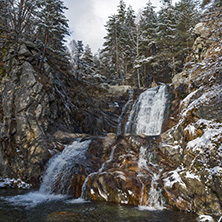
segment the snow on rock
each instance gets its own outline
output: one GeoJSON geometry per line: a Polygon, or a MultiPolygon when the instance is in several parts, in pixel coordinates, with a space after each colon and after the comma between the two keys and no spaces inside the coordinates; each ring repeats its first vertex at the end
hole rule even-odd
{"type": "Polygon", "coordinates": [[[200,215],[199,217],[198,215],[197,221],[200,222],[215,222],[215,220],[213,219],[214,218],[208,215],[200,215]]]}
{"type": "Polygon", "coordinates": [[[31,187],[31,185],[22,181],[23,180],[17,179],[11,178],[13,179],[7,178],[0,178],[0,189],[3,188],[11,188],[26,189],[30,189],[31,187]]]}
{"type": "MultiPolygon", "coordinates": [[[[159,149],[163,157],[162,163],[166,166],[163,175],[163,180],[164,188],[168,202],[173,206],[181,210],[186,210],[193,211],[208,215],[221,215],[222,213],[222,117],[222,105],[221,101],[222,95],[222,54],[221,35],[222,21],[220,16],[217,21],[210,20],[206,22],[199,24],[195,27],[195,32],[198,36],[193,47],[193,51],[187,60],[184,70],[180,73],[174,76],[173,81],[175,98],[173,99],[171,111],[174,115],[170,119],[171,128],[161,135],[161,141],[159,149]],[[200,50],[197,49],[201,46],[200,50]]],[[[208,217],[203,215],[198,221],[213,221],[208,217]]]]}
{"type": "Polygon", "coordinates": [[[172,171],[167,172],[167,176],[166,174],[164,180],[163,178],[164,184],[165,187],[169,187],[172,188],[175,183],[177,183],[181,186],[185,187],[186,189],[186,185],[182,180],[180,174],[183,170],[183,169],[178,168],[172,171]]]}

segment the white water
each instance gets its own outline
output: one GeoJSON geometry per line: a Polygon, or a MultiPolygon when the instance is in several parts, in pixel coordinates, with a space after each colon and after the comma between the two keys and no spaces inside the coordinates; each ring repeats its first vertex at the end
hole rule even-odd
{"type": "Polygon", "coordinates": [[[125,133],[138,134],[145,134],[151,136],[160,135],[161,133],[162,124],[164,117],[165,108],[167,100],[166,93],[166,85],[161,85],[163,86],[159,86],[152,88],[148,89],[139,96],[137,100],[134,104],[129,116],[128,121],[125,126],[125,133]]]}
{"type": "MultiPolygon", "coordinates": [[[[43,202],[58,200],[66,200],[67,198],[66,194],[68,193],[70,186],[75,170],[78,170],[78,163],[86,160],[85,154],[91,141],[80,142],[76,141],[71,145],[67,146],[63,151],[52,158],[49,162],[48,167],[44,175],[40,189],[36,192],[32,192],[24,195],[20,195],[8,198],[5,199],[15,205],[21,205],[23,206],[32,207],[43,202]],[[55,195],[54,193],[55,189],[59,194],[55,195]]],[[[166,94],[165,96],[166,86],[160,86],[148,90],[141,94],[136,102],[133,106],[133,108],[130,114],[129,120],[126,125],[126,132],[140,134],[138,133],[143,133],[147,135],[160,135],[162,124],[166,100],[166,94]]],[[[148,209],[163,210],[163,204],[160,197],[161,193],[157,186],[160,174],[152,173],[153,177],[151,188],[149,192],[149,202],[148,206],[143,206],[143,193],[141,194],[140,209],[148,209]]],[[[98,171],[88,175],[82,187],[82,194],[81,198],[74,201],[74,203],[80,203],[83,201],[84,193],[89,178],[95,174],[103,172],[107,164],[108,164],[114,159],[115,145],[111,151],[108,159],[101,167],[98,171]]],[[[138,165],[142,172],[138,176],[144,177],[142,169],[149,170],[147,163],[146,148],[141,147],[138,165]]],[[[148,158],[149,164],[152,163],[152,157],[148,158]]],[[[146,189],[143,183],[143,187],[142,192],[146,189]]]]}
{"type": "Polygon", "coordinates": [[[154,163],[153,164],[154,154],[149,152],[147,155],[147,148],[142,146],[140,148],[139,160],[138,163],[138,167],[141,171],[138,175],[140,181],[142,185],[141,196],[139,208],[141,210],[163,210],[164,208],[164,201],[161,192],[161,188],[158,188],[158,183],[160,179],[161,169],[158,169],[159,167],[158,164],[154,163]],[[148,202],[149,203],[145,205],[143,204],[144,200],[145,185],[142,181],[142,177],[147,175],[145,175],[142,171],[144,170],[149,171],[150,174],[151,172],[152,178],[151,185],[148,196],[149,197],[148,202]],[[154,172],[153,173],[149,167],[148,168],[148,163],[154,167],[156,172],[157,169],[158,173],[154,172]]]}
{"type": "MultiPolygon", "coordinates": [[[[40,187],[39,191],[31,192],[24,195],[19,195],[11,197],[5,198],[4,199],[14,205],[24,206],[29,207],[33,207],[44,202],[48,202],[58,200],[65,200],[69,197],[66,195],[68,193],[71,181],[74,174],[75,168],[75,164],[78,164],[81,160],[81,162],[86,159],[85,154],[91,141],[87,140],[82,142],[75,141],[70,145],[66,146],[64,150],[60,153],[51,158],[48,164],[48,167],[44,175],[42,183],[40,187]],[[55,188],[59,194],[54,194],[55,188]]],[[[81,203],[85,201],[80,198],[73,200],[67,200],[66,203],[81,203]]]]}
{"type": "Polygon", "coordinates": [[[129,92],[129,97],[127,102],[124,106],[120,115],[118,119],[117,133],[118,135],[122,133],[122,119],[125,113],[126,112],[129,105],[133,100],[133,96],[134,92],[133,89],[130,89],[129,92]]]}
{"type": "Polygon", "coordinates": [[[68,194],[71,183],[72,178],[74,174],[75,168],[75,164],[77,164],[86,160],[85,154],[91,141],[87,139],[87,141],[80,142],[76,141],[71,144],[72,145],[66,146],[66,148],[60,154],[51,159],[48,165],[48,167],[44,175],[42,183],[39,190],[40,193],[53,193],[57,189],[57,193],[68,194]],[[57,183],[59,178],[59,184],[57,183]]]}

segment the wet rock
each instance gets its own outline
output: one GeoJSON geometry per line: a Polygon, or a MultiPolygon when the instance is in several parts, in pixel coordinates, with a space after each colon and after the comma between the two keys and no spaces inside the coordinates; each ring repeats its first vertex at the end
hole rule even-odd
{"type": "Polygon", "coordinates": [[[85,190],[86,194],[85,195],[87,199],[102,201],[106,201],[118,203],[127,204],[139,205],[140,203],[141,194],[142,186],[141,182],[137,179],[137,174],[134,173],[136,172],[130,171],[126,172],[126,171],[117,170],[113,172],[104,172],[96,174],[90,178],[87,184],[87,189],[85,190]]]}
{"type": "Polygon", "coordinates": [[[220,159],[221,153],[221,142],[222,136],[221,113],[222,109],[221,104],[221,66],[219,65],[221,58],[220,34],[211,31],[217,29],[219,24],[213,21],[208,22],[197,25],[194,32],[198,35],[193,48],[194,52],[190,57],[188,63],[182,72],[174,77],[173,82],[174,87],[172,104],[179,100],[178,112],[176,118],[174,117],[175,123],[173,127],[161,135],[161,141],[159,149],[164,160],[161,161],[166,170],[163,175],[164,188],[166,197],[169,204],[177,209],[197,212],[201,214],[211,214],[220,215],[222,211],[221,186],[221,163],[220,159]],[[212,40],[208,42],[208,37],[212,40]]]}
{"type": "MultiPolygon", "coordinates": [[[[113,134],[107,138],[103,138],[103,142],[99,147],[103,147],[101,154],[103,155],[98,158],[102,161],[98,170],[88,175],[83,188],[83,195],[86,199],[104,201],[108,201],[117,203],[138,205],[142,204],[146,205],[149,198],[149,191],[151,184],[153,172],[159,171],[152,165],[158,161],[154,149],[156,145],[155,138],[149,138],[149,139],[138,136],[116,136],[113,134]],[[147,151],[147,157],[151,158],[146,161],[153,161],[148,164],[150,169],[139,166],[139,158],[140,149],[142,145],[149,147],[147,151]],[[106,145],[108,140],[109,147],[106,145]]],[[[90,148],[90,152],[94,151],[90,148]]]]}

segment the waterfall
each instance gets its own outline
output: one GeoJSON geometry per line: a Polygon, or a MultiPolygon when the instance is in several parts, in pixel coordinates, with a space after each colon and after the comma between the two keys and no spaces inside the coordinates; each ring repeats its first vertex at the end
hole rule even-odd
{"type": "Polygon", "coordinates": [[[139,209],[144,210],[163,210],[164,208],[164,200],[162,195],[162,191],[160,187],[158,187],[159,182],[160,178],[160,175],[162,171],[157,163],[155,163],[155,154],[152,152],[147,152],[149,151],[147,147],[141,146],[139,156],[138,167],[140,171],[138,175],[138,177],[142,185],[140,202],[139,209]],[[146,188],[142,178],[146,176],[146,173],[143,172],[147,172],[152,175],[152,179],[150,189],[148,195],[148,200],[144,200],[144,195],[146,188]],[[149,167],[148,164],[152,166],[153,167],[149,167]]]}
{"type": "Polygon", "coordinates": [[[166,94],[166,85],[161,85],[163,86],[159,86],[148,89],[140,95],[134,104],[131,111],[127,122],[125,126],[125,133],[138,134],[145,134],[150,136],[159,135],[161,134],[162,122],[163,122],[166,103],[167,99],[166,94]]]}
{"type": "MultiPolygon", "coordinates": [[[[101,165],[97,172],[93,172],[92,162],[86,158],[90,142],[92,140],[84,140],[86,141],[76,140],[71,145],[67,145],[62,152],[52,157],[47,164],[47,168],[43,176],[41,185],[39,191],[33,192],[23,195],[19,195],[12,198],[7,198],[8,201],[21,205],[28,206],[33,206],[42,202],[60,199],[68,197],[63,194],[69,194],[70,188],[72,184],[74,176],[81,174],[82,166],[88,176],[86,178],[82,186],[81,200],[87,196],[87,184],[90,179],[97,174],[102,174],[108,172],[114,161],[119,153],[119,148],[117,144],[113,144],[110,150],[109,157],[101,165]]],[[[134,104],[130,113],[128,121],[125,127],[125,133],[131,133],[138,134],[142,133],[148,135],[159,135],[161,132],[162,124],[164,116],[166,100],[166,86],[159,86],[147,90],[141,94],[134,104]]],[[[157,210],[163,209],[164,202],[159,184],[161,170],[157,163],[155,154],[151,148],[142,146],[140,149],[138,164],[138,172],[137,177],[142,186],[140,197],[140,204],[139,209],[157,210]]],[[[119,123],[117,132],[121,133],[122,123],[122,119],[125,114],[127,109],[133,98],[133,91],[129,91],[129,97],[128,101],[125,105],[119,118],[119,123]]],[[[104,192],[102,188],[98,187],[99,194],[106,200],[108,201],[109,193],[104,192]]],[[[138,156],[136,155],[135,161],[136,161],[138,156]]],[[[121,171],[121,167],[117,170],[121,171]]],[[[118,192],[122,192],[119,189],[118,192]]]]}
{"type": "Polygon", "coordinates": [[[48,163],[48,167],[45,173],[39,190],[41,194],[42,193],[53,193],[55,190],[57,193],[64,194],[68,194],[72,179],[76,170],[79,170],[77,166],[78,163],[82,163],[87,160],[86,159],[85,154],[91,141],[87,140],[82,142],[75,141],[70,145],[66,146],[64,150],[60,153],[52,158],[48,163]],[[59,179],[59,184],[58,182],[59,179]]]}
{"type": "Polygon", "coordinates": [[[122,119],[124,115],[127,111],[128,107],[133,100],[133,96],[134,92],[133,89],[130,89],[129,92],[129,97],[127,102],[124,106],[118,119],[117,133],[118,135],[122,133],[122,119]]]}
{"type": "MultiPolygon", "coordinates": [[[[27,208],[34,207],[39,204],[44,202],[48,202],[58,200],[66,200],[67,196],[63,194],[68,194],[74,174],[79,171],[78,165],[79,163],[84,164],[86,160],[85,154],[90,144],[91,140],[87,140],[82,142],[78,141],[73,142],[71,145],[67,145],[61,153],[59,153],[50,159],[39,190],[22,195],[15,196],[6,198],[4,199],[15,205],[19,205],[27,207],[27,208]]],[[[78,202],[82,203],[83,201],[82,199],[78,199],[74,202],[78,203],[78,202]]]]}

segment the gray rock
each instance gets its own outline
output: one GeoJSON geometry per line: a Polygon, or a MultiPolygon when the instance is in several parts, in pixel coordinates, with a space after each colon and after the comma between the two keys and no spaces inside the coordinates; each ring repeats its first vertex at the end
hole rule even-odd
{"type": "Polygon", "coordinates": [[[27,56],[32,56],[32,54],[29,50],[25,44],[22,44],[20,47],[18,54],[20,56],[29,57],[27,56]]]}

